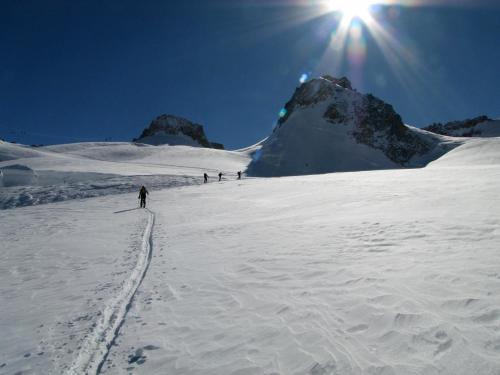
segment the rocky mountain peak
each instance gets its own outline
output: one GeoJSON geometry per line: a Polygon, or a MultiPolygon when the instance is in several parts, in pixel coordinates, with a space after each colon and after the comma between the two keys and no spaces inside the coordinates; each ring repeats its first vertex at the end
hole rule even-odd
{"type": "Polygon", "coordinates": [[[370,94],[362,94],[353,89],[351,83],[346,77],[336,78],[328,75],[324,75],[317,79],[314,79],[301,85],[295,92],[291,100],[285,105],[286,115],[280,119],[279,126],[283,125],[294,112],[295,110],[318,105],[320,103],[327,103],[326,110],[322,113],[322,117],[329,122],[341,126],[350,126],[350,131],[354,139],[358,142],[377,149],[382,149],[391,160],[402,165],[408,162],[415,154],[429,151],[429,145],[418,136],[409,131],[408,127],[404,125],[401,117],[391,105],[370,94]]]}
{"type": "Polygon", "coordinates": [[[285,115],[280,118],[277,125],[280,125],[287,121],[296,108],[304,107],[314,105],[335,96],[335,93],[344,90],[353,90],[350,81],[345,77],[337,79],[328,75],[324,75],[319,78],[310,80],[300,85],[295,91],[291,99],[286,104],[284,108],[285,115]]]}
{"type": "Polygon", "coordinates": [[[135,142],[146,143],[156,145],[164,144],[177,145],[185,145],[211,148],[224,149],[224,145],[217,143],[213,143],[208,140],[206,136],[202,125],[190,121],[184,118],[172,115],[162,114],[152,121],[149,127],[144,129],[139,138],[132,140],[135,142]]]}
{"type": "Polygon", "coordinates": [[[350,81],[346,77],[338,78],[325,75],[306,82],[296,89],[291,99],[286,104],[273,134],[264,143],[258,158],[249,166],[249,172],[258,175],[285,175],[319,173],[341,171],[423,166],[430,161],[424,155],[440,155],[446,152],[446,145],[441,148],[439,136],[404,125],[401,117],[391,105],[370,94],[363,94],[353,89],[350,81]]]}

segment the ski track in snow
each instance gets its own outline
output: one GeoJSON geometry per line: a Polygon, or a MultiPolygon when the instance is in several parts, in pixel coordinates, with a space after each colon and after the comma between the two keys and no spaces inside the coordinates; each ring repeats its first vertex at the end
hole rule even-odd
{"type": "Polygon", "coordinates": [[[153,228],[155,220],[155,215],[152,211],[146,210],[149,212],[147,225],[143,234],[141,248],[141,253],[129,279],[125,281],[120,293],[105,307],[100,320],[92,333],[83,344],[77,357],[67,373],[68,375],[91,374],[99,374],[103,363],[106,359],[110,349],[114,342],[125,319],[126,315],[130,308],[136,292],[143,280],[146,274],[152,258],[152,248],[153,228]]]}
{"type": "MultiPolygon", "coordinates": [[[[113,196],[118,184],[143,177],[125,175],[135,166],[123,163],[122,176],[101,178],[106,170],[70,171],[46,171],[38,176],[56,182],[72,176],[72,191],[108,192],[106,197],[0,212],[0,302],[2,328],[0,374],[166,374],[201,375],[242,374],[463,375],[500,375],[500,273],[500,255],[499,140],[469,142],[424,169],[333,174],[210,184],[154,192],[155,214],[148,210],[112,217],[133,210],[127,202],[136,200],[136,194],[113,196]]],[[[17,188],[29,195],[33,186],[5,187],[0,197],[11,191],[15,200],[17,188]]],[[[147,185],[162,184],[169,176],[150,176],[147,185]]],[[[175,176],[171,178],[185,178],[188,184],[201,176],[175,176]]]]}
{"type": "Polygon", "coordinates": [[[123,329],[101,370],[103,374],[163,374],[218,375],[224,374],[351,375],[498,375],[500,370],[498,324],[500,317],[498,264],[499,222],[497,190],[500,170],[467,170],[465,176],[461,170],[430,169],[415,171],[397,171],[245,181],[241,183],[186,188],[158,194],[154,260],[131,308],[123,329]],[[162,250],[168,238],[168,253],[162,250]]]}

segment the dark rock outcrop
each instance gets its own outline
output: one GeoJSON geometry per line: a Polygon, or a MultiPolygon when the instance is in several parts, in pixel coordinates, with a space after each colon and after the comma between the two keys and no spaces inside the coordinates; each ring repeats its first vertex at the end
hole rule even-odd
{"type": "Polygon", "coordinates": [[[427,153],[431,149],[432,144],[406,126],[403,122],[399,114],[396,113],[392,106],[370,94],[363,96],[361,108],[353,133],[354,138],[360,143],[367,145],[384,152],[388,158],[398,164],[405,166],[415,156],[427,153]]]}
{"type": "Polygon", "coordinates": [[[422,129],[438,134],[450,136],[472,137],[477,136],[481,136],[482,131],[475,128],[479,124],[494,121],[487,116],[483,115],[471,119],[467,119],[462,121],[455,121],[449,122],[445,124],[439,123],[434,123],[422,129]]]}
{"type": "Polygon", "coordinates": [[[217,149],[224,150],[224,145],[220,143],[215,142],[211,142],[211,148],[217,149]]]}
{"type": "Polygon", "coordinates": [[[200,146],[208,148],[224,149],[223,145],[219,143],[213,143],[208,140],[206,136],[202,125],[194,123],[184,118],[176,116],[163,114],[152,121],[149,127],[143,130],[143,131],[139,137],[133,140],[133,142],[141,142],[148,138],[160,135],[165,136],[171,135],[176,136],[180,135],[187,136],[200,146]]]}

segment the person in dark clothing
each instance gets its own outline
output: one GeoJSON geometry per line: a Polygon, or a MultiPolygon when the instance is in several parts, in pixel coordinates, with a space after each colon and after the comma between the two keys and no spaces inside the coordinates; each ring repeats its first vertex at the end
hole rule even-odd
{"type": "Polygon", "coordinates": [[[204,173],[204,183],[207,183],[208,181],[208,177],[207,173],[204,173]]]}
{"type": "Polygon", "coordinates": [[[237,172],[238,178],[236,179],[241,180],[241,176],[242,172],[240,171],[237,172]]]}
{"type": "Polygon", "coordinates": [[[145,187],[146,186],[142,186],[139,193],[140,205],[141,208],[145,208],[146,206],[146,197],[149,193],[145,187]]]}
{"type": "Polygon", "coordinates": [[[221,173],[223,172],[219,172],[218,177],[219,175],[219,181],[220,183],[223,174],[221,173]]]}

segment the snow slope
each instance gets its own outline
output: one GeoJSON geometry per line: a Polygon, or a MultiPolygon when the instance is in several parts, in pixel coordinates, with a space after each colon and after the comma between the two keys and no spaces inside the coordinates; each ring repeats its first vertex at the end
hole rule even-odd
{"type": "MultiPolygon", "coordinates": [[[[121,199],[101,198],[91,200],[65,202],[38,207],[30,207],[0,211],[0,235],[2,239],[0,255],[0,327],[2,334],[0,340],[0,374],[61,374],[66,372],[74,362],[86,366],[84,349],[91,346],[86,343],[90,338],[104,338],[108,332],[107,327],[116,321],[111,316],[120,312],[116,301],[123,302],[120,296],[128,290],[136,269],[141,267],[144,257],[140,250],[143,232],[147,227],[147,213],[141,210],[113,213],[125,206],[121,199]]],[[[103,349],[98,345],[93,347],[94,353],[103,349]]]]}
{"type": "Polygon", "coordinates": [[[0,162],[17,159],[35,157],[43,155],[38,148],[33,148],[28,146],[15,144],[7,142],[0,140],[0,162]]]}
{"type": "Polygon", "coordinates": [[[86,172],[105,173],[118,173],[122,175],[131,175],[139,173],[146,174],[159,174],[163,173],[183,175],[201,175],[206,170],[214,172],[219,170],[233,172],[236,168],[244,166],[248,161],[248,157],[245,153],[211,149],[203,149],[186,146],[154,146],[132,143],[114,143],[81,143],[51,146],[40,148],[41,157],[25,159],[16,159],[19,163],[23,162],[35,170],[49,170],[68,171],[81,170],[86,172]],[[125,162],[126,166],[122,168],[118,165],[125,162]]]}
{"type": "Polygon", "coordinates": [[[431,163],[429,166],[436,167],[471,167],[475,168],[479,166],[487,166],[489,165],[495,167],[500,164],[500,137],[497,138],[485,139],[476,138],[453,150],[448,153],[441,158],[431,163]]]}
{"type": "Polygon", "coordinates": [[[321,114],[325,112],[329,104],[324,103],[313,108],[305,108],[298,113],[292,115],[282,129],[277,129],[263,145],[263,152],[250,168],[250,173],[263,176],[304,174],[373,169],[390,169],[401,167],[386,157],[383,152],[353,141],[350,127],[334,127],[325,120],[321,120],[321,114]]]}
{"type": "MultiPolygon", "coordinates": [[[[148,210],[135,210],[136,194],[113,195],[0,211],[0,373],[11,374],[301,374],[472,374],[497,375],[500,371],[500,254],[497,247],[500,242],[500,149],[495,138],[466,143],[424,169],[390,170],[267,179],[248,179],[151,192],[148,210]]],[[[59,155],[77,162],[89,160],[83,145],[59,155]]],[[[117,162],[112,155],[98,156],[106,163],[117,162]]],[[[191,159],[178,156],[179,165],[189,165],[191,159]]]]}
{"type": "Polygon", "coordinates": [[[140,374],[493,374],[500,372],[500,298],[496,292],[500,286],[500,230],[500,201],[498,197],[500,167],[492,169],[455,170],[434,168],[409,171],[384,171],[248,181],[182,189],[174,196],[166,194],[155,209],[159,213],[154,240],[161,260],[153,263],[115,346],[108,357],[103,374],[117,374],[131,371],[140,374]]]}
{"type": "MultiPolygon", "coordinates": [[[[203,182],[202,175],[206,172],[214,178],[220,170],[228,178],[235,178],[237,170],[244,170],[251,159],[251,150],[236,152],[181,146],[154,146],[130,143],[82,143],[34,148],[0,142],[0,167],[0,171],[14,165],[19,165],[32,169],[36,175],[36,182],[0,189],[0,208],[7,208],[60,201],[70,199],[91,197],[135,191],[142,185],[146,185],[153,190],[168,187],[198,184],[203,182]]],[[[13,172],[5,170],[5,176],[13,172]]]]}
{"type": "Polygon", "coordinates": [[[138,140],[142,143],[156,146],[161,145],[181,145],[195,147],[203,147],[199,143],[188,136],[181,134],[171,135],[173,134],[163,134],[159,133],[152,136],[143,137],[138,140]]]}

